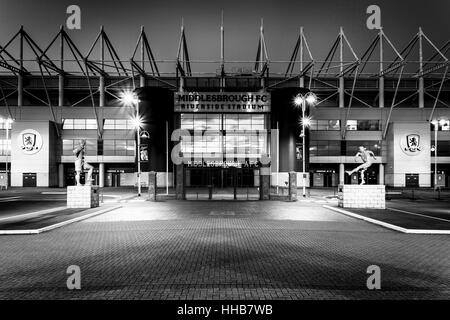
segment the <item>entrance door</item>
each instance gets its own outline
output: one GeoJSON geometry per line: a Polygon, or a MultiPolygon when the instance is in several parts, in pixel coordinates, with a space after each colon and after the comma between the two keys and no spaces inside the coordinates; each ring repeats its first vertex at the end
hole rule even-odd
{"type": "Polygon", "coordinates": [[[236,194],[236,199],[241,198],[250,198],[251,195],[254,199],[258,197],[258,191],[255,182],[254,169],[246,168],[213,168],[187,168],[187,175],[189,178],[189,183],[185,190],[187,199],[200,199],[209,198],[215,200],[234,199],[236,194]]]}
{"type": "Polygon", "coordinates": [[[120,173],[114,172],[112,174],[111,172],[111,177],[112,185],[110,186],[115,187],[119,187],[120,185],[120,173]]]}
{"type": "Polygon", "coordinates": [[[37,186],[36,173],[23,173],[23,187],[35,187],[37,186]]]}
{"type": "Polygon", "coordinates": [[[405,186],[408,187],[412,188],[419,187],[419,174],[406,174],[405,177],[405,186]]]}

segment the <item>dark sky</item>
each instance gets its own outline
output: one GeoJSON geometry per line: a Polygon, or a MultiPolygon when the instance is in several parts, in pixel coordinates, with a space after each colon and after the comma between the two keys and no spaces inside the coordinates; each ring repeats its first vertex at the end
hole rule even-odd
{"type": "Polygon", "coordinates": [[[300,26],[304,26],[314,57],[319,60],[323,59],[338,33],[339,26],[343,26],[346,33],[356,52],[361,55],[377,31],[366,29],[366,7],[371,4],[380,5],[382,12],[382,24],[386,33],[400,50],[401,50],[422,25],[426,34],[439,46],[450,39],[450,0],[402,0],[398,1],[378,0],[316,0],[312,1],[260,0],[129,0],[125,1],[75,0],[0,0],[0,43],[4,44],[22,24],[41,47],[45,47],[58,31],[59,25],[64,24],[67,17],[65,8],[71,4],[80,5],[82,12],[82,30],[68,32],[85,54],[102,24],[124,61],[130,58],[141,25],[145,26],[153,51],[158,59],[175,59],[178,42],[181,18],[184,18],[191,60],[204,59],[215,60],[219,58],[219,40],[220,12],[224,10],[226,41],[226,58],[234,60],[251,60],[255,58],[256,53],[260,19],[264,18],[265,35],[270,60],[288,60],[296,40],[300,26]]]}

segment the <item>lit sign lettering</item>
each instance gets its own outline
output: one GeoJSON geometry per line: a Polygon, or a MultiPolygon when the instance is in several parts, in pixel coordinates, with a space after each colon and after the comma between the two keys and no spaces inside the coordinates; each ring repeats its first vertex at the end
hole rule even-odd
{"type": "Polygon", "coordinates": [[[255,92],[251,93],[245,92],[207,92],[203,93],[193,92],[179,92],[174,94],[174,112],[200,112],[237,113],[256,112],[261,113],[266,112],[270,112],[270,102],[271,100],[270,93],[264,92],[255,92]]]}

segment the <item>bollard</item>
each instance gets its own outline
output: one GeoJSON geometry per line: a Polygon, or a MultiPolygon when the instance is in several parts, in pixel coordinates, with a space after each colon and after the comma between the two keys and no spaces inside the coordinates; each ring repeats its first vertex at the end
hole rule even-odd
{"type": "Polygon", "coordinates": [[[149,171],[148,186],[148,200],[151,201],[156,201],[157,189],[156,171],[152,171],[150,173],[149,171]]]}
{"type": "MultiPolygon", "coordinates": [[[[270,198],[270,167],[262,167],[260,168],[260,172],[259,199],[262,200],[269,200],[270,198]]],[[[248,193],[247,196],[248,198],[248,193]]]]}
{"type": "Polygon", "coordinates": [[[289,181],[288,185],[289,197],[289,201],[297,201],[297,173],[293,171],[292,171],[290,172],[289,173],[289,181]]]}
{"type": "Polygon", "coordinates": [[[176,198],[179,200],[185,200],[186,198],[185,191],[185,187],[184,183],[185,177],[184,169],[183,165],[177,165],[176,168],[176,198]]]}

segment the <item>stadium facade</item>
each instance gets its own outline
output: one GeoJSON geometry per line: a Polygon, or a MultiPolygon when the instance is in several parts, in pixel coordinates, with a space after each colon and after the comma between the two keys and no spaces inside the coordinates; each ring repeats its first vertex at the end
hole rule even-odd
{"type": "MultiPolygon", "coordinates": [[[[136,185],[137,153],[141,158],[142,172],[157,171],[158,186],[173,186],[181,182],[184,187],[213,186],[218,188],[237,187],[258,187],[262,158],[267,157],[272,186],[286,186],[288,172],[307,173],[307,186],[328,187],[344,183],[358,183],[358,175],[347,176],[344,172],[357,166],[354,156],[359,146],[364,146],[376,154],[375,164],[368,170],[368,183],[400,187],[448,187],[450,182],[450,91],[447,56],[450,49],[450,43],[436,45],[420,28],[404,49],[398,49],[381,29],[364,52],[356,53],[343,29],[338,30],[336,39],[323,59],[316,60],[302,27],[292,53],[286,61],[270,61],[262,26],[260,31],[255,61],[226,61],[224,51],[224,32],[221,26],[220,36],[221,56],[215,62],[190,60],[186,32],[181,28],[177,58],[172,60],[158,60],[154,56],[143,27],[130,58],[120,57],[103,27],[86,55],[82,54],[63,27],[46,45],[37,44],[23,27],[0,47],[0,115],[4,120],[0,125],[0,170],[10,172],[10,186],[64,186],[74,184],[73,148],[81,138],[87,139],[87,161],[95,166],[94,178],[99,186],[136,185]],[[309,125],[306,131],[306,146],[302,144],[299,108],[292,104],[298,93],[313,92],[318,98],[316,103],[306,107],[309,125]],[[139,98],[139,105],[124,105],[121,94],[132,90],[139,98]],[[139,152],[135,124],[136,108],[142,121],[139,152]],[[185,161],[181,164],[173,163],[173,148],[185,161]],[[8,124],[4,119],[14,119],[8,124]]],[[[298,187],[304,182],[298,178],[298,187]]]]}

